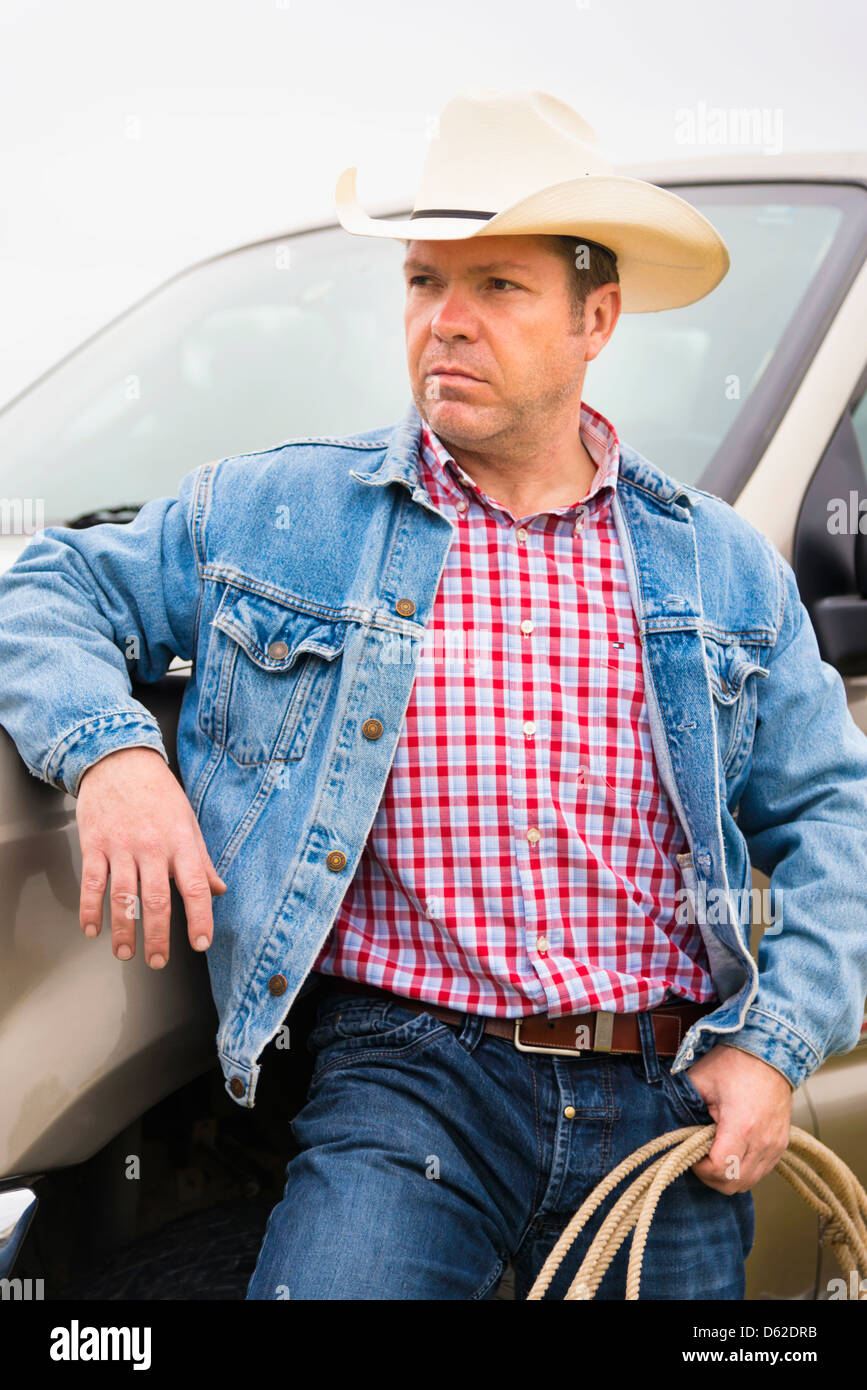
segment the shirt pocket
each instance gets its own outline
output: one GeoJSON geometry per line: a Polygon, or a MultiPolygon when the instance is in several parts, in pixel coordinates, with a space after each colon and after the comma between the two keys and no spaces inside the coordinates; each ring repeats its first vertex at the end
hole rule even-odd
{"type": "Polygon", "coordinates": [[[717,742],[722,769],[727,776],[736,777],[750,751],[755,730],[759,681],[770,674],[762,662],[768,649],[758,644],[742,642],[735,637],[723,639],[704,634],[703,639],[713,700],[717,742]]]}
{"type": "Polygon", "coordinates": [[[226,750],[242,766],[297,759],[302,757],[347,639],[348,622],[311,613],[242,589],[227,585],[212,623],[198,705],[198,723],[201,731],[226,750]]]}

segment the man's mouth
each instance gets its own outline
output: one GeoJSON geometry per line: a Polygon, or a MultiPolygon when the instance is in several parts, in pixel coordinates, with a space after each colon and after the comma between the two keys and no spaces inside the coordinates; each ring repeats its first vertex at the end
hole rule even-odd
{"type": "Polygon", "coordinates": [[[470,373],[458,369],[434,368],[429,371],[426,376],[440,378],[444,380],[455,380],[456,382],[467,381],[479,381],[482,379],[470,373]]]}

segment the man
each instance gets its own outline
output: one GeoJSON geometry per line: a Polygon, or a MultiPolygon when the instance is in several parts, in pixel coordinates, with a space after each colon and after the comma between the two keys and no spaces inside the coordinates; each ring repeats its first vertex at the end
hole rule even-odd
{"type": "MultiPolygon", "coordinates": [[[[712,494],[680,485],[617,438],[614,426],[581,400],[586,368],[613,335],[620,312],[671,308],[708,294],[727,271],[728,253],[714,228],[676,196],[609,173],[586,124],[547,94],[478,92],[446,106],[408,222],[374,221],[354,206],[351,169],[337,185],[341,221],[350,232],[405,240],[406,343],[413,402],[399,426],[344,439],[304,440],[194,470],[172,498],[148,503],[132,525],[44,531],[0,582],[0,714],[32,772],[77,796],[82,855],[81,927],[97,936],[110,872],[113,950],[122,961],[136,950],[135,923],[124,910],[140,886],[145,954],[155,969],[168,961],[171,875],[184,897],[191,944],[207,951],[220,1022],[217,1046],[231,1096],[252,1106],[262,1052],[300,993],[320,984],[309,1097],[292,1124],[300,1149],[269,1223],[248,1298],[488,1298],[510,1260],[522,1298],[569,1217],[606,1172],[651,1137],[688,1124],[717,1124],[711,1152],[665,1192],[650,1231],[641,1289],[643,1298],[740,1299],[753,1232],[752,1188],[788,1146],[792,1090],[829,1055],[855,1046],[867,987],[866,741],[850,717],[840,676],[822,662],[790,568],[765,538],[712,494]],[[175,653],[196,659],[178,729],[183,790],[167,768],[158,725],[130,693],[129,674],[156,680],[175,653]],[[730,904],[749,882],[751,854],[784,905],[752,962],[748,923],[730,904]],[[705,887],[727,904],[723,915],[705,912],[705,887]]],[[[607,1205],[563,1264],[550,1292],[562,1297],[607,1205]]],[[[597,1296],[623,1298],[627,1248],[620,1248],[597,1296]]]]}

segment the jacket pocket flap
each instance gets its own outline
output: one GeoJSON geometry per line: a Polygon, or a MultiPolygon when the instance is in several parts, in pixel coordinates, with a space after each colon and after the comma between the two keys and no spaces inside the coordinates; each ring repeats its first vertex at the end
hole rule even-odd
{"type": "Polygon", "coordinates": [[[704,634],[703,638],[711,684],[715,697],[723,703],[732,703],[738,698],[748,675],[755,673],[766,677],[769,673],[756,658],[758,653],[755,647],[741,645],[734,640],[726,641],[704,634]]]}
{"type": "Polygon", "coordinates": [[[346,621],[333,620],[288,607],[268,598],[242,590],[234,591],[229,589],[223,599],[212,623],[239,644],[251,659],[262,669],[276,673],[289,671],[302,653],[310,652],[330,661],[339,655],[345,644],[348,626],[346,621]]]}

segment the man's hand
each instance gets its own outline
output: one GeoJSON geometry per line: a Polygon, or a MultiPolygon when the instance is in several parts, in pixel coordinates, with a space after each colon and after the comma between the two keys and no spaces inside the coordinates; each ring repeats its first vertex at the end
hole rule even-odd
{"type": "Polygon", "coordinates": [[[793,1090],[783,1074],[755,1055],[726,1044],[716,1044],[688,1069],[690,1078],[702,1095],[717,1126],[713,1146],[707,1155],[692,1166],[691,1171],[709,1186],[727,1195],[747,1191],[773,1169],[789,1143],[793,1090]]]}
{"type": "Polygon", "coordinates": [[[79,782],[76,815],[82,852],[80,923],[87,936],[96,937],[100,931],[107,878],[111,874],[110,906],[113,952],[119,960],[129,960],[135,953],[139,879],[141,883],[141,912],[146,960],[152,968],[161,968],[168,962],[171,906],[169,875],[173,876],[184,901],[190,942],[197,951],[209,948],[213,933],[211,897],[227,890],[212,863],[197,821],[183,789],[156,748],[134,747],[116,750],[88,768],[79,782]]]}

